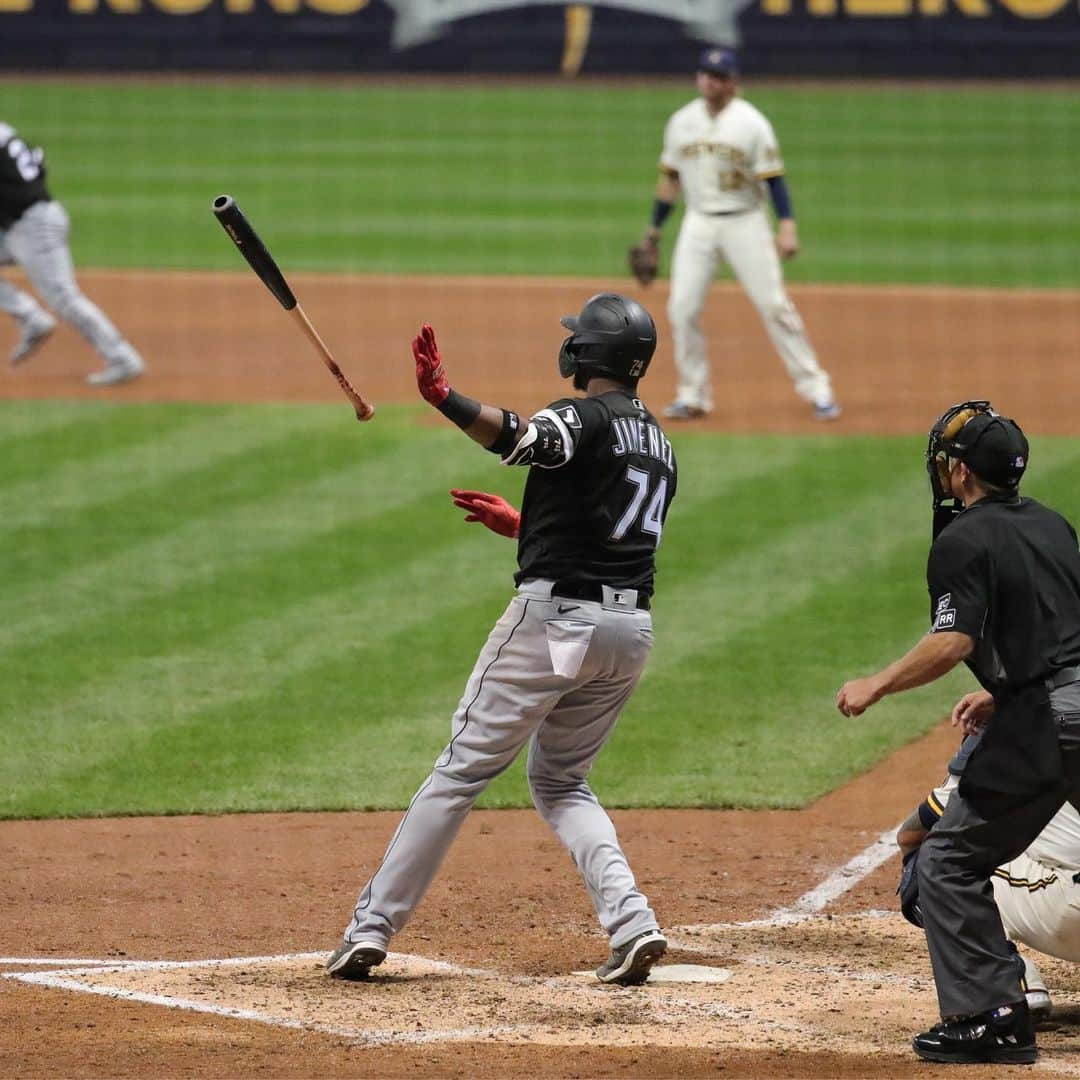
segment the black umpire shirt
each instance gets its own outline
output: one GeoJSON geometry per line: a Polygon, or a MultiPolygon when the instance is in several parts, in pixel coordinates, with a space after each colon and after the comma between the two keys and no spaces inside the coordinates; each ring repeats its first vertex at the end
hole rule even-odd
{"type": "Polygon", "coordinates": [[[653,594],[656,550],[677,480],[674,451],[655,418],[630,391],[613,391],[594,397],[560,399],[537,415],[555,415],[565,431],[566,458],[555,462],[534,462],[530,468],[523,496],[516,584],[533,577],[594,586],[603,584],[637,590],[648,597],[653,594]]]}
{"type": "Polygon", "coordinates": [[[973,638],[976,646],[966,662],[982,686],[994,696],[997,708],[985,738],[964,777],[1006,791],[1030,790],[1059,773],[1060,764],[1044,680],[1056,671],[1080,664],[1080,553],[1074,528],[1060,515],[1034,500],[1011,493],[988,495],[961,513],[935,540],[928,559],[927,578],[931,603],[931,632],[959,631],[973,638]]]}

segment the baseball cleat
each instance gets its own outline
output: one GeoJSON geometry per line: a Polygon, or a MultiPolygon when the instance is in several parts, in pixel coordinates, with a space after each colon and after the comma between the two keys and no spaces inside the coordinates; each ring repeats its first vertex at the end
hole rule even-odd
{"type": "Polygon", "coordinates": [[[708,411],[700,407],[677,401],[665,407],[662,413],[663,417],[674,420],[690,420],[703,418],[708,411]]]}
{"type": "Polygon", "coordinates": [[[1034,1031],[1026,1002],[1017,1002],[970,1018],[937,1024],[931,1029],[916,1036],[912,1043],[915,1053],[925,1060],[943,1063],[967,1064],[984,1063],[1009,1064],[1033,1064],[1037,1059],[1037,1050],[1034,1031]]]}
{"type": "Polygon", "coordinates": [[[618,948],[613,948],[607,962],[595,970],[596,977],[602,982],[624,986],[637,986],[646,982],[653,966],[667,951],[667,940],[659,930],[650,930],[637,936],[618,948]]]}
{"type": "Polygon", "coordinates": [[[57,328],[57,321],[43,311],[32,315],[21,324],[20,338],[10,355],[10,362],[13,366],[26,362],[42,346],[57,328]]]}
{"type": "Polygon", "coordinates": [[[142,375],[145,370],[145,364],[139,355],[132,349],[117,360],[109,362],[102,371],[90,374],[85,381],[90,385],[99,387],[115,385],[130,381],[142,375]]]}
{"type": "Polygon", "coordinates": [[[369,978],[371,968],[380,965],[387,955],[386,949],[376,943],[368,941],[353,942],[343,941],[331,955],[326,964],[327,971],[332,977],[352,981],[363,981],[369,978]]]}
{"type": "Polygon", "coordinates": [[[842,410],[838,403],[833,400],[813,404],[813,419],[820,421],[832,421],[838,419],[842,414],[842,410]]]}

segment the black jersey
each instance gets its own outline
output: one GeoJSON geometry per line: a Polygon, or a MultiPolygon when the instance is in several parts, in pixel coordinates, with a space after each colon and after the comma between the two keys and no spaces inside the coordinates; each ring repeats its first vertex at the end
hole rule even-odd
{"type": "Polygon", "coordinates": [[[932,632],[961,631],[977,641],[967,663],[982,685],[993,694],[1021,688],[1059,669],[1080,664],[1080,557],[1075,530],[1062,516],[1033,500],[1012,494],[986,496],[961,513],[936,539],[929,554],[927,575],[931,604],[932,632]]]}
{"type": "Polygon", "coordinates": [[[537,578],[587,585],[606,584],[652,595],[656,551],[677,480],[676,459],[670,443],[651,412],[629,391],[618,390],[592,397],[557,400],[530,421],[542,430],[543,449],[533,457],[523,497],[518,552],[519,569],[514,582],[537,578]]]}
{"type": "Polygon", "coordinates": [[[20,218],[27,208],[38,202],[51,199],[45,184],[46,169],[43,150],[27,145],[8,124],[0,122],[0,228],[7,229],[20,218]]]}

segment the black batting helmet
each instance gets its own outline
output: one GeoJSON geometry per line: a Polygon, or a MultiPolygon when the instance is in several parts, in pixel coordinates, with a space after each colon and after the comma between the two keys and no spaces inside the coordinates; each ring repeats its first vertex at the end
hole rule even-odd
{"type": "Polygon", "coordinates": [[[634,299],[614,293],[602,293],[589,298],[578,316],[567,316],[560,320],[562,325],[571,331],[571,336],[564,340],[559,355],[560,374],[565,378],[573,376],[575,388],[583,389],[591,376],[603,374],[634,387],[639,378],[645,374],[656,347],[657,339],[655,323],[647,311],[634,299]]]}

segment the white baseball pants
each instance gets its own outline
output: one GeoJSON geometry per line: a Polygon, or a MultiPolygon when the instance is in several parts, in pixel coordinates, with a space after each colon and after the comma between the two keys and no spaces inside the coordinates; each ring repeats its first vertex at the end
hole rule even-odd
{"type": "Polygon", "coordinates": [[[999,868],[992,878],[994,896],[1007,937],[1012,941],[1024,944],[1042,953],[1072,962],[1080,962],[1080,885],[1073,880],[1074,872],[1038,863],[1024,854],[999,868]]]}
{"type": "MultiPolygon", "coordinates": [[[[105,314],[81,293],[75,278],[74,266],[68,245],[69,219],[64,207],[56,201],[45,201],[31,205],[7,231],[0,231],[0,264],[16,264],[20,266],[46,303],[61,318],[70,323],[107,363],[117,363],[125,361],[131,348],[105,314]]],[[[35,300],[0,277],[0,309],[23,322],[41,310],[35,300]]]]}
{"type": "Polygon", "coordinates": [[[792,380],[797,394],[810,403],[821,404],[833,401],[829,376],[820,366],[796,308],[786,293],[780,263],[768,217],[762,208],[726,215],[708,215],[687,209],[673,254],[668,314],[672,329],[678,378],[677,401],[709,411],[713,404],[709,365],[701,319],[707,292],[721,257],[728,263],[764,322],[767,331],[792,380]]]}
{"type": "Polygon", "coordinates": [[[637,886],[611,821],[590,788],[586,778],[644,668],[653,641],[650,614],[630,606],[551,598],[551,582],[533,581],[523,585],[493,629],[478,658],[452,722],[452,739],[411,801],[376,872],[361,893],[344,939],[383,944],[406,925],[428,888],[474,802],[492,779],[505,770],[528,743],[527,775],[535,807],[568,850],[583,879],[600,922],[616,948],[645,931],[658,929],[657,919],[637,886]]]}

